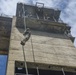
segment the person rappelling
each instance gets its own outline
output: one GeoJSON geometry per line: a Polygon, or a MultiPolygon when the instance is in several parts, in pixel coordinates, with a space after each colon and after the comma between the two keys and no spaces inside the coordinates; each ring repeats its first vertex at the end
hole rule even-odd
{"type": "Polygon", "coordinates": [[[25,44],[29,39],[31,35],[31,32],[29,28],[27,28],[24,32],[23,34],[25,38],[21,41],[21,45],[23,45],[24,47],[25,44]]]}

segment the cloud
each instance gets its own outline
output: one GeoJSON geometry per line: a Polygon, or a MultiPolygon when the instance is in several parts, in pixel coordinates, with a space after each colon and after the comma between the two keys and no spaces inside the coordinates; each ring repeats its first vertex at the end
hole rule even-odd
{"type": "Polygon", "coordinates": [[[76,0],[69,0],[69,3],[68,4],[64,10],[61,15],[62,20],[70,26],[71,26],[71,34],[74,38],[75,37],[74,45],[76,46],[76,15],[75,17],[76,13],[76,9],[75,11],[76,4],[76,0]]]}
{"type": "Polygon", "coordinates": [[[15,15],[16,11],[16,6],[18,2],[20,2],[28,4],[32,4],[33,3],[32,0],[1,0],[0,3],[0,10],[1,8],[0,12],[5,14],[8,15],[15,15]]]}
{"type": "Polygon", "coordinates": [[[75,41],[74,44],[76,47],[76,39],[73,41],[75,41]]]}

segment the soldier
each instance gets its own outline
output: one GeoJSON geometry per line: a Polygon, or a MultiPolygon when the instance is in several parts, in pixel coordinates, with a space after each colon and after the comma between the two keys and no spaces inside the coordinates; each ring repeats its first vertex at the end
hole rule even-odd
{"type": "Polygon", "coordinates": [[[29,39],[31,35],[31,32],[29,28],[27,28],[24,32],[23,34],[25,38],[21,41],[21,45],[25,45],[25,44],[29,39]]]}

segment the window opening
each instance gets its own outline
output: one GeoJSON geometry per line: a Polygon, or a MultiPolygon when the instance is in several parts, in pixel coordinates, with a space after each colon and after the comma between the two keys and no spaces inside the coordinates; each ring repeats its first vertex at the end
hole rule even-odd
{"type": "MultiPolygon", "coordinates": [[[[36,67],[32,68],[33,67],[29,68],[28,67],[28,72],[29,74],[27,75],[74,75],[75,74],[76,75],[76,73],[68,72],[64,72],[64,70],[62,68],[61,71],[52,70],[44,69],[40,69],[40,67],[36,67]]],[[[15,61],[15,75],[26,75],[26,74],[24,66],[24,62],[22,61],[15,61]]],[[[32,65],[32,64],[31,63],[31,65],[32,65]]]]}

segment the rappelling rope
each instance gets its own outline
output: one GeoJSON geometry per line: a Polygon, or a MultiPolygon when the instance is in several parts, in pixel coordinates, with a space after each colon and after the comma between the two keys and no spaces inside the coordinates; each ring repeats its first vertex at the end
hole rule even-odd
{"type": "MultiPolygon", "coordinates": [[[[31,44],[32,48],[33,58],[35,64],[35,56],[33,44],[32,38],[32,34],[31,36],[31,44]]],[[[39,72],[38,65],[36,69],[37,69],[37,75],[39,75],[39,72]]]]}
{"type": "MultiPolygon", "coordinates": [[[[35,58],[33,45],[32,36],[31,34],[31,43],[33,56],[34,64],[35,62],[35,58]]],[[[23,6],[23,11],[24,21],[25,31],[26,29],[26,24],[25,19],[26,21],[25,16],[24,5],[23,6]]],[[[37,66],[37,75],[39,75],[39,70],[37,66]]],[[[28,75],[28,68],[27,70],[27,75],[28,75]]],[[[24,52],[23,53],[24,55],[24,52]]],[[[27,64],[26,63],[26,65],[27,65],[27,64]]]]}
{"type": "MultiPolygon", "coordinates": [[[[23,53],[25,65],[26,75],[28,75],[28,71],[27,66],[25,55],[24,46],[22,44],[23,53]]],[[[24,23],[25,29],[26,31],[26,27],[25,16],[24,5],[23,3],[23,11],[24,23]]]]}
{"type": "Polygon", "coordinates": [[[35,59],[34,50],[33,46],[32,35],[31,36],[31,41],[32,51],[34,63],[35,63],[35,59]]]}

